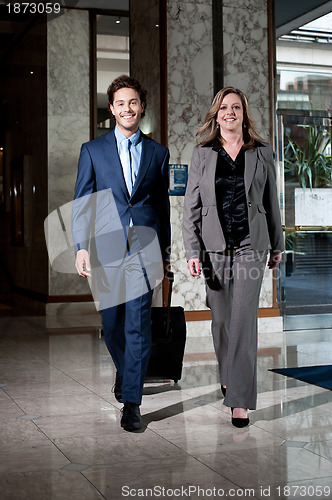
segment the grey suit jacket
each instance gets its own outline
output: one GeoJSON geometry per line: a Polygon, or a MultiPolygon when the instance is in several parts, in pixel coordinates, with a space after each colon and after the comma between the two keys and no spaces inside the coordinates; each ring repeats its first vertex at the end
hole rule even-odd
{"type": "MultiPolygon", "coordinates": [[[[217,210],[215,186],[215,176],[218,153],[208,146],[198,146],[194,150],[188,179],[188,183],[184,200],[183,235],[187,260],[200,257],[203,250],[210,252],[221,252],[225,250],[226,243],[217,210]]],[[[284,243],[276,185],[276,178],[272,147],[267,143],[261,143],[257,146],[245,152],[245,169],[244,178],[248,209],[250,236],[252,248],[258,251],[271,250],[276,253],[284,250],[284,243]]]]}

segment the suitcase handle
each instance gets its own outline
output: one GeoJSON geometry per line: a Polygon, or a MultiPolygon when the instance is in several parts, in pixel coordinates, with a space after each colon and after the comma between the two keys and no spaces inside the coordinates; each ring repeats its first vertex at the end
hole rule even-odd
{"type": "Polygon", "coordinates": [[[168,292],[167,307],[168,308],[170,308],[171,304],[171,299],[172,291],[174,280],[174,273],[171,271],[169,271],[166,277],[166,278],[169,282],[168,292]]]}
{"type": "Polygon", "coordinates": [[[173,285],[174,279],[174,273],[171,271],[169,271],[166,277],[169,281],[168,298],[167,303],[167,307],[166,326],[166,336],[169,336],[170,330],[170,316],[171,298],[173,285]]]}

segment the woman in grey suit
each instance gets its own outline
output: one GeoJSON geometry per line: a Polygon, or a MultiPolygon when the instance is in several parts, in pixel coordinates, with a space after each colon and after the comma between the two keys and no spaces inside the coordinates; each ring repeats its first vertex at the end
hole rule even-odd
{"type": "Polygon", "coordinates": [[[228,87],[219,91],[215,97],[203,125],[196,135],[197,146],[193,154],[184,204],[183,236],[189,272],[193,276],[199,276],[202,270],[206,279],[207,303],[212,312],[212,333],[216,355],[218,360],[222,393],[225,397],[224,404],[232,408],[232,424],[239,428],[249,425],[248,409],[255,409],[257,397],[256,368],[257,354],[257,320],[261,285],[268,255],[268,267],[274,270],[280,261],[284,245],[277,194],[275,170],[271,146],[262,140],[255,130],[249,109],[247,97],[238,89],[228,87]]]}

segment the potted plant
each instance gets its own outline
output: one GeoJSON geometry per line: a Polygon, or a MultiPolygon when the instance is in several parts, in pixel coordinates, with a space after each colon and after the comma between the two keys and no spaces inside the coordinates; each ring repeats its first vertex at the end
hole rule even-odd
{"type": "Polygon", "coordinates": [[[302,147],[288,136],[288,143],[285,148],[284,155],[284,161],[286,177],[286,182],[289,186],[286,192],[286,203],[288,203],[288,225],[297,227],[298,226],[323,227],[332,225],[332,210],[331,155],[329,151],[329,147],[331,140],[328,131],[320,127],[301,125],[304,129],[305,135],[303,139],[304,146],[302,147]],[[296,184],[301,187],[296,188],[296,184]]]}
{"type": "Polygon", "coordinates": [[[326,153],[331,140],[328,132],[324,129],[313,126],[302,125],[306,130],[305,147],[302,149],[287,133],[288,143],[285,148],[284,155],[284,165],[287,178],[286,182],[298,182],[303,189],[308,188],[325,188],[331,186],[331,155],[326,153]]]}

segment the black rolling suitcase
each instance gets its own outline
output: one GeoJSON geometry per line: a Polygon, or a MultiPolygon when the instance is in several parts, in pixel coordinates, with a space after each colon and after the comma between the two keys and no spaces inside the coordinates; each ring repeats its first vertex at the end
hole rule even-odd
{"type": "Polygon", "coordinates": [[[161,378],[166,379],[171,379],[176,382],[181,379],[183,359],[186,339],[186,327],[184,310],[181,306],[171,307],[171,301],[172,287],[174,279],[173,273],[169,272],[167,278],[169,281],[167,307],[152,307],[151,312],[151,321],[152,341],[151,354],[146,377],[149,379],[161,378]]]}

